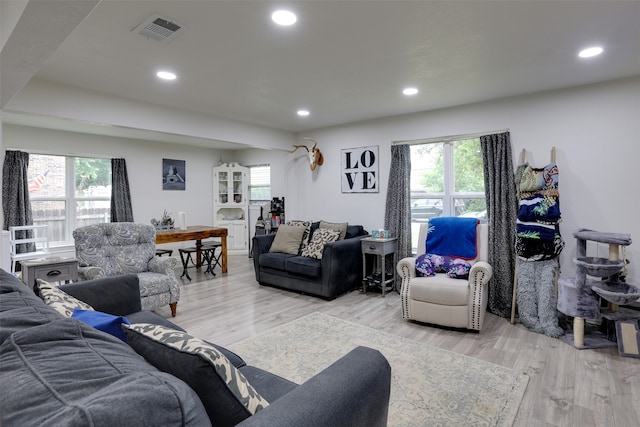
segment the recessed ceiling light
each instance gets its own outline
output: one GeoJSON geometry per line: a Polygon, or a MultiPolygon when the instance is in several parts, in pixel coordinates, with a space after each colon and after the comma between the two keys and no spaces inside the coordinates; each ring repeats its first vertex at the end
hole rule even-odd
{"type": "Polygon", "coordinates": [[[594,47],[592,47],[585,49],[581,50],[578,55],[578,56],[582,58],[586,58],[593,57],[599,55],[603,52],[603,48],[598,46],[594,47]]]}
{"type": "Polygon", "coordinates": [[[403,94],[409,96],[415,95],[419,92],[417,88],[409,87],[410,88],[406,88],[403,90],[403,94]]]}
{"type": "Polygon", "coordinates": [[[276,23],[280,25],[286,26],[293,25],[297,21],[297,17],[293,12],[286,10],[278,10],[272,14],[272,20],[276,23]]]}
{"type": "Polygon", "coordinates": [[[297,113],[300,116],[309,116],[310,112],[308,110],[300,109],[302,110],[298,110],[297,113]]]}
{"type": "Polygon", "coordinates": [[[177,78],[176,74],[171,72],[165,71],[160,71],[155,75],[160,78],[166,80],[174,80],[177,78]]]}

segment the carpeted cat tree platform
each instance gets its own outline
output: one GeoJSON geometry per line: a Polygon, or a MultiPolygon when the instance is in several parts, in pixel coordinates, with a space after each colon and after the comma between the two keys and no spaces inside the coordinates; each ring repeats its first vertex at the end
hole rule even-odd
{"type": "Polygon", "coordinates": [[[619,255],[620,247],[631,245],[631,237],[627,234],[607,233],[584,229],[572,233],[577,240],[575,264],[576,264],[576,277],[569,279],[559,279],[558,284],[558,310],[573,319],[573,333],[565,333],[563,340],[578,349],[588,349],[618,346],[621,355],[632,357],[640,357],[640,332],[638,332],[638,319],[640,319],[640,312],[618,306],[627,305],[640,300],[640,288],[621,281],[619,276],[625,264],[619,255]],[[587,241],[609,244],[609,258],[587,256],[587,241]],[[601,308],[600,297],[608,302],[608,308],[601,308]],[[590,326],[591,323],[601,323],[600,329],[590,326]]]}

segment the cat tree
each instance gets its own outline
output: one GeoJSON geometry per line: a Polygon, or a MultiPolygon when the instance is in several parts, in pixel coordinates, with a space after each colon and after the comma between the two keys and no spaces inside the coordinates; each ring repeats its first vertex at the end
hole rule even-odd
{"type": "Polygon", "coordinates": [[[640,299],[640,288],[628,284],[620,280],[620,274],[626,262],[620,258],[620,247],[631,245],[631,237],[627,234],[607,233],[584,229],[572,233],[577,240],[575,264],[576,268],[576,277],[568,279],[559,279],[558,284],[558,310],[568,316],[573,317],[573,334],[569,333],[565,334],[564,340],[578,349],[616,347],[616,341],[616,322],[623,320],[640,319],[640,312],[618,306],[627,305],[640,299]],[[609,250],[608,258],[587,256],[587,241],[608,244],[609,250]],[[585,327],[585,320],[595,322],[602,321],[606,332],[585,327]],[[601,308],[600,297],[608,302],[608,308],[601,308]]]}

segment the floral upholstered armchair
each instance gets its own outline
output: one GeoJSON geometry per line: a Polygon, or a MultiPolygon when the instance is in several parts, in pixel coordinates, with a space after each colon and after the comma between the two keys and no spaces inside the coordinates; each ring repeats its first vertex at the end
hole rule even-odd
{"type": "Polygon", "coordinates": [[[75,244],[76,256],[78,260],[80,280],[86,280],[104,276],[110,276],[131,273],[136,273],[139,279],[142,310],[152,310],[168,304],[174,317],[180,295],[180,290],[174,269],[177,262],[175,258],[155,257],[156,233],[154,226],[145,224],[125,222],[103,223],[77,228],[73,233],[75,244]]]}

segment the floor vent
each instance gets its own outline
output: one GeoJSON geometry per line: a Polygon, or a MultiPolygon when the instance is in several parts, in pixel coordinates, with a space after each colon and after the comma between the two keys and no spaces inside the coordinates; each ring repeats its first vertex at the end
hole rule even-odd
{"type": "Polygon", "coordinates": [[[163,42],[167,42],[176,37],[182,30],[183,26],[169,19],[156,14],[154,14],[132,30],[135,33],[156,41],[163,42]]]}

